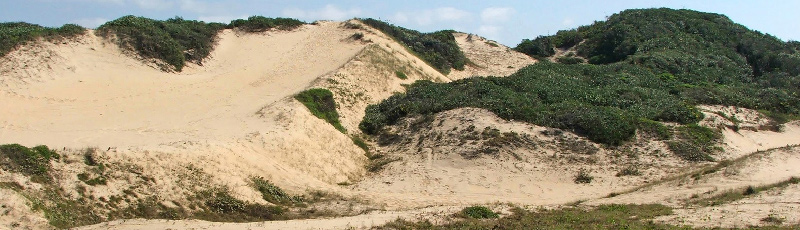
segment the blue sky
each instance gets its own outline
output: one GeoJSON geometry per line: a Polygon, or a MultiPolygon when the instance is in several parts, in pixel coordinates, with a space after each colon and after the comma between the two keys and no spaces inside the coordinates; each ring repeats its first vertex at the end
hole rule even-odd
{"type": "Polygon", "coordinates": [[[775,0],[753,1],[723,0],[704,1],[698,0],[666,1],[636,0],[611,0],[513,1],[505,0],[485,1],[466,0],[458,1],[409,0],[399,1],[375,1],[353,0],[329,1],[304,0],[286,1],[262,0],[0,0],[0,21],[23,21],[48,26],[59,26],[66,23],[73,23],[93,28],[107,21],[126,15],[135,15],[158,19],[163,19],[180,16],[186,19],[223,22],[255,15],[298,18],[310,22],[316,20],[344,20],[355,17],[369,17],[382,19],[401,26],[426,32],[444,29],[449,29],[478,34],[511,46],[518,44],[522,39],[551,34],[563,29],[569,29],[597,21],[625,9],[663,7],[692,9],[701,11],[726,14],[734,21],[755,30],[774,35],[784,40],[800,40],[800,0],[775,0]]]}

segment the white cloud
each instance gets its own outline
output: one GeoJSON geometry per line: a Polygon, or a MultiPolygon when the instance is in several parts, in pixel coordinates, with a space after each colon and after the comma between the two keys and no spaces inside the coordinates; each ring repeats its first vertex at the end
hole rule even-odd
{"type": "Polygon", "coordinates": [[[108,21],[108,19],[102,18],[83,18],[85,19],[81,19],[73,20],[71,23],[77,24],[83,27],[88,28],[96,28],[101,25],[108,21]]]}
{"type": "Polygon", "coordinates": [[[563,25],[566,26],[572,26],[574,24],[574,20],[570,18],[565,18],[562,22],[563,25]]]}
{"type": "Polygon", "coordinates": [[[493,40],[499,40],[501,32],[503,29],[502,27],[496,26],[487,25],[483,25],[479,27],[478,32],[479,30],[479,35],[487,38],[493,40]]]}
{"type": "Polygon", "coordinates": [[[197,13],[205,13],[208,11],[210,7],[208,3],[194,0],[181,0],[180,3],[180,9],[184,11],[194,12],[197,13]]]}
{"type": "Polygon", "coordinates": [[[158,10],[162,10],[167,9],[173,6],[173,2],[172,1],[164,0],[130,0],[141,8],[145,9],[158,10]]]}
{"type": "Polygon", "coordinates": [[[470,14],[469,12],[450,7],[442,7],[444,8],[439,8],[435,9],[435,13],[438,18],[444,21],[447,21],[460,20],[469,16],[470,14]]]}
{"type": "Polygon", "coordinates": [[[508,21],[515,12],[514,8],[502,7],[491,7],[484,9],[481,13],[481,19],[485,22],[503,22],[508,21]]]}
{"type": "Polygon", "coordinates": [[[324,7],[320,9],[314,10],[305,10],[297,8],[288,8],[283,10],[282,14],[287,17],[309,20],[345,20],[351,18],[356,17],[361,14],[361,10],[358,8],[353,8],[345,10],[339,8],[334,5],[329,4],[324,7]]]}
{"type": "Polygon", "coordinates": [[[391,20],[393,20],[398,23],[407,23],[409,20],[409,16],[408,18],[407,14],[401,12],[397,12],[392,18],[391,16],[391,20]]]}
{"type": "Polygon", "coordinates": [[[404,23],[412,20],[417,24],[423,26],[427,26],[437,22],[447,22],[468,20],[470,13],[466,11],[451,7],[441,7],[443,8],[429,9],[420,11],[410,12],[397,12],[394,16],[389,18],[401,23],[404,23]],[[409,17],[408,15],[413,15],[413,17],[409,17]]]}
{"type": "Polygon", "coordinates": [[[124,0],[82,0],[85,1],[90,2],[94,2],[103,4],[107,3],[122,4],[123,4],[124,0]]]}

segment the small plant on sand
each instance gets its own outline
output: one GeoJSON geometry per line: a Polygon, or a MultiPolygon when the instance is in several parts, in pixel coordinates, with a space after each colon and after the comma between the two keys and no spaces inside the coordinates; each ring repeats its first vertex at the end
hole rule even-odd
{"type": "Polygon", "coordinates": [[[406,74],[401,71],[396,71],[396,73],[395,71],[396,75],[399,79],[403,79],[404,80],[408,78],[406,74]]]}
{"type": "Polygon", "coordinates": [[[629,165],[624,168],[616,174],[617,177],[626,176],[637,176],[641,175],[641,173],[637,167],[632,165],[629,165]]]}
{"type": "Polygon", "coordinates": [[[318,88],[314,88],[302,92],[296,95],[295,98],[307,107],[311,112],[315,116],[326,121],[332,125],[338,130],[343,133],[346,133],[346,129],[341,124],[339,120],[339,115],[336,109],[336,105],[331,91],[326,89],[318,88]]]}
{"type": "Polygon", "coordinates": [[[578,173],[574,178],[574,182],[578,184],[587,184],[592,182],[594,178],[594,177],[589,174],[588,170],[584,169],[580,169],[578,173]]]}
{"type": "Polygon", "coordinates": [[[282,190],[281,188],[274,185],[270,182],[262,177],[253,177],[252,180],[253,186],[262,194],[262,198],[267,201],[274,204],[290,204],[302,201],[300,197],[295,196],[291,196],[282,190]]]}
{"type": "Polygon", "coordinates": [[[472,206],[470,207],[464,208],[459,214],[464,217],[468,218],[481,219],[486,219],[497,218],[500,216],[499,215],[490,209],[486,207],[482,206],[472,206]]]}
{"type": "Polygon", "coordinates": [[[769,214],[768,216],[761,219],[762,222],[767,223],[778,225],[781,225],[784,221],[786,219],[775,214],[769,214]]]}

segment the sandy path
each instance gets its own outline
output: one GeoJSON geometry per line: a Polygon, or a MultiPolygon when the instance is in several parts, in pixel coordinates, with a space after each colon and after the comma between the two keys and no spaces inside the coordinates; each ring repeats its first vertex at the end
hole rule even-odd
{"type": "Polygon", "coordinates": [[[217,47],[204,66],[192,66],[178,74],[165,73],[120,54],[115,45],[103,43],[102,39],[90,35],[86,42],[72,45],[57,50],[57,55],[65,58],[48,73],[39,76],[42,80],[19,84],[9,84],[0,91],[0,102],[5,108],[0,113],[0,140],[30,145],[45,144],[53,147],[120,146],[138,146],[189,140],[217,140],[241,136],[270,125],[255,115],[260,109],[302,90],[318,77],[341,66],[364,47],[360,44],[340,42],[348,35],[335,26],[309,25],[293,32],[271,32],[276,34],[238,34],[229,30],[222,33],[217,47]]]}
{"type": "Polygon", "coordinates": [[[455,212],[463,207],[433,207],[409,211],[377,211],[361,215],[348,217],[316,219],[278,221],[255,222],[249,223],[222,223],[197,220],[147,220],[143,219],[121,220],[103,223],[95,225],[81,227],[76,229],[90,230],[95,229],[123,230],[144,229],[217,229],[221,230],[232,229],[285,229],[290,230],[313,229],[317,230],[332,229],[367,229],[371,227],[381,225],[399,218],[406,219],[427,219],[438,218],[455,212]]]}

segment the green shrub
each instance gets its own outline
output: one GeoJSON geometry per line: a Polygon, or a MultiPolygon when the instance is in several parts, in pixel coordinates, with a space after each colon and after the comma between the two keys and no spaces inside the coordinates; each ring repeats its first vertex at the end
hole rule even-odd
{"type": "Polygon", "coordinates": [[[638,130],[650,135],[657,137],[658,139],[665,140],[672,138],[672,132],[670,128],[659,122],[658,122],[643,118],[639,118],[638,130]]]}
{"type": "Polygon", "coordinates": [[[582,168],[574,178],[574,182],[577,184],[587,184],[592,182],[594,178],[594,177],[589,174],[588,170],[583,169],[582,168]]]}
{"type": "Polygon", "coordinates": [[[408,78],[406,74],[400,71],[397,71],[395,72],[397,77],[400,79],[404,80],[408,78]]]}
{"type": "Polygon", "coordinates": [[[299,27],[305,24],[305,23],[296,19],[286,18],[268,18],[261,16],[252,16],[247,19],[239,19],[231,21],[227,28],[232,29],[239,29],[248,32],[263,32],[275,28],[281,30],[291,30],[299,27]]]}
{"type": "Polygon", "coordinates": [[[178,17],[162,21],[129,15],[108,22],[97,28],[98,35],[106,37],[115,36],[119,39],[119,44],[122,48],[132,50],[145,58],[154,58],[162,61],[176,71],[181,71],[187,60],[199,64],[212,52],[217,33],[226,26],[219,23],[207,23],[199,21],[187,20],[178,17]]]}
{"type": "Polygon", "coordinates": [[[559,57],[555,60],[559,63],[564,64],[579,64],[584,63],[584,60],[581,58],[577,57],[573,57],[561,56],[563,57],[559,57]]]}
{"type": "Polygon", "coordinates": [[[0,57],[2,57],[20,46],[41,38],[46,40],[55,41],[75,37],[86,33],[86,29],[74,24],[67,24],[57,28],[50,28],[23,22],[6,22],[4,23],[0,23],[0,57]]]}
{"type": "Polygon", "coordinates": [[[547,57],[553,56],[555,54],[555,50],[550,38],[545,36],[540,36],[533,40],[525,39],[513,49],[517,51],[538,59],[543,59],[547,57]]]}
{"type": "Polygon", "coordinates": [[[49,172],[50,168],[50,161],[54,159],[59,159],[60,157],[55,151],[50,149],[46,146],[42,145],[30,148],[17,144],[9,144],[5,145],[0,145],[0,167],[7,171],[21,173],[28,176],[31,176],[35,182],[45,182],[50,180],[49,172]]]}
{"type": "Polygon", "coordinates": [[[637,167],[633,166],[626,166],[626,167],[619,171],[616,175],[617,177],[626,176],[640,176],[641,174],[641,173],[637,167]]]}
{"type": "Polygon", "coordinates": [[[354,136],[351,138],[354,144],[365,151],[365,152],[369,153],[369,145],[361,138],[357,136],[354,136]]]}
{"type": "MultiPolygon", "coordinates": [[[[554,48],[577,48],[577,54],[593,64],[635,65],[660,73],[660,82],[667,83],[671,94],[680,96],[690,104],[719,104],[766,110],[778,113],[800,115],[800,54],[797,50],[797,42],[784,42],[773,36],[748,29],[744,26],[735,23],[724,15],[686,10],[661,9],[638,9],[626,10],[608,17],[606,21],[600,21],[576,29],[560,31],[552,36],[540,36],[533,40],[524,40],[515,49],[538,59],[554,55],[554,48]]],[[[664,116],[682,117],[686,115],[678,114],[664,114],[664,116]]],[[[559,62],[572,63],[566,59],[558,59],[559,62]]]]}
{"type": "Polygon", "coordinates": [[[500,216],[499,215],[488,208],[483,206],[473,206],[465,208],[459,213],[464,216],[468,218],[481,219],[486,219],[497,218],[500,216]]]}
{"type": "Polygon", "coordinates": [[[686,123],[696,122],[702,119],[702,114],[695,108],[689,106],[676,95],[670,94],[665,86],[653,79],[659,78],[648,70],[635,67],[622,66],[570,65],[554,63],[539,63],[522,69],[506,78],[480,77],[464,79],[448,83],[434,83],[427,81],[418,81],[409,86],[407,93],[394,95],[378,104],[367,106],[365,116],[359,126],[366,134],[375,134],[385,126],[393,124],[402,117],[418,114],[429,114],[457,108],[468,107],[485,108],[505,119],[521,120],[539,125],[571,130],[596,142],[612,145],[619,145],[633,137],[641,119],[686,123]]]}
{"type": "Polygon", "coordinates": [[[220,191],[213,194],[213,197],[207,201],[205,203],[208,208],[207,213],[198,213],[198,217],[202,219],[217,221],[234,221],[238,222],[247,221],[270,220],[274,220],[281,216],[285,212],[284,208],[277,206],[273,206],[254,204],[239,200],[233,197],[227,191],[220,191]]]}
{"type": "Polygon", "coordinates": [[[455,37],[451,34],[456,31],[446,30],[429,33],[421,33],[417,31],[403,28],[378,20],[369,18],[360,20],[365,24],[381,31],[385,34],[393,38],[408,48],[418,57],[443,74],[448,74],[452,69],[463,70],[468,61],[455,40],[455,37]]]}
{"type": "Polygon", "coordinates": [[[294,196],[291,196],[282,190],[281,188],[274,185],[267,180],[261,177],[253,177],[252,180],[254,187],[261,193],[264,200],[274,204],[290,204],[300,202],[302,198],[294,196]]]}
{"type": "Polygon", "coordinates": [[[326,121],[332,125],[338,130],[343,133],[346,133],[346,129],[341,125],[332,92],[326,89],[318,88],[314,88],[302,92],[295,96],[295,98],[307,107],[311,112],[315,116],[326,121]]]}
{"type": "Polygon", "coordinates": [[[709,155],[718,149],[715,146],[719,141],[723,135],[717,130],[715,130],[695,124],[689,124],[678,128],[678,140],[671,141],[667,142],[669,149],[674,153],[684,159],[690,161],[712,161],[715,159],[709,155]]]}

